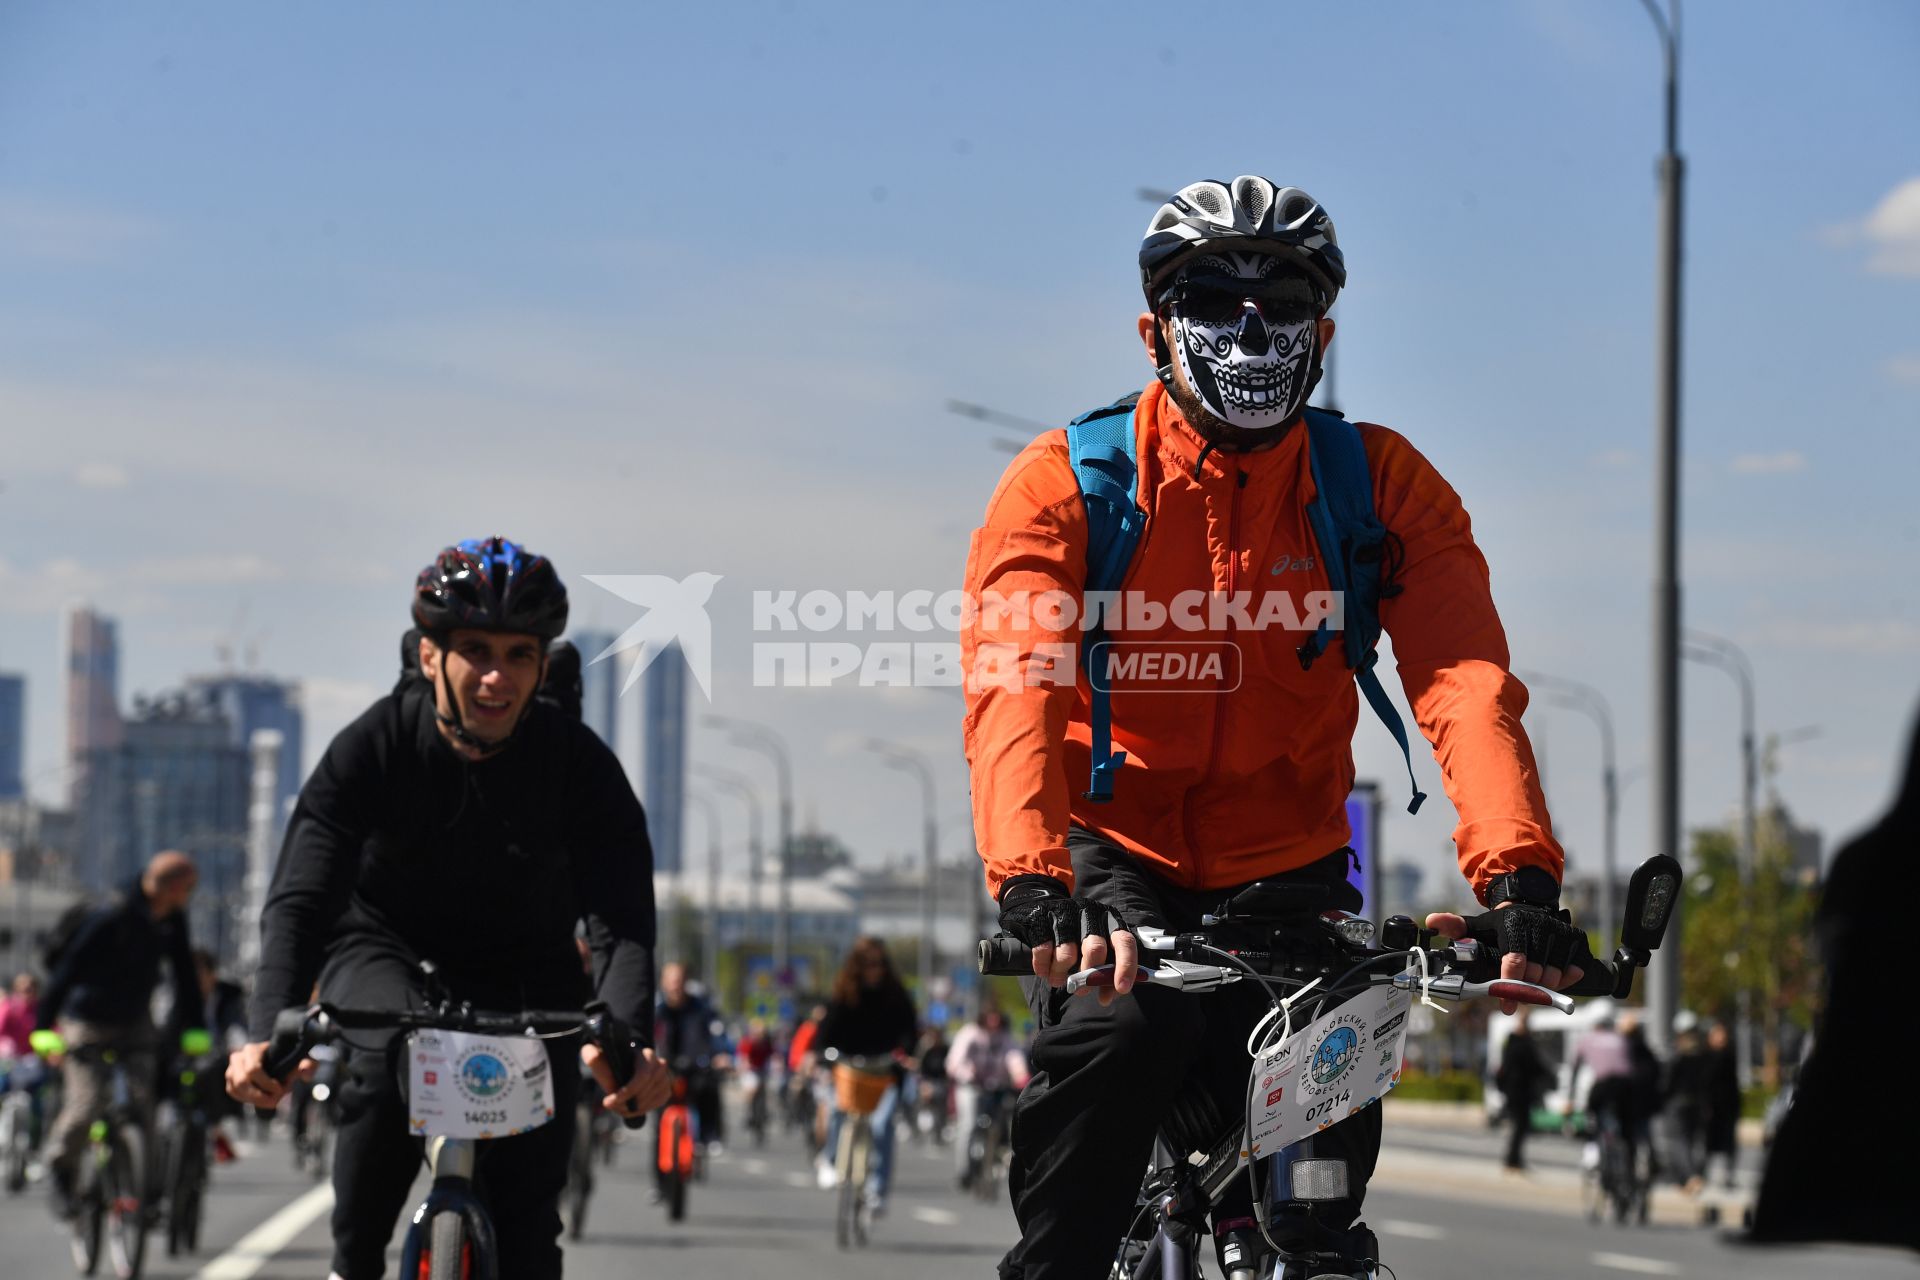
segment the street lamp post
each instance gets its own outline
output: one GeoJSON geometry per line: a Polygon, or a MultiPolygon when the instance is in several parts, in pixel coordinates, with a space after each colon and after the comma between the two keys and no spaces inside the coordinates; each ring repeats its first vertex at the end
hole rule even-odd
{"type": "Polygon", "coordinates": [[[718,809],[711,796],[701,792],[690,792],[689,797],[702,809],[708,832],[707,875],[707,905],[702,954],[702,975],[712,1000],[719,1001],[719,935],[721,915],[720,890],[721,849],[718,809]]]}
{"type": "MultiPolygon", "coordinates": [[[[1757,859],[1757,751],[1755,733],[1755,689],[1751,664],[1743,650],[1730,640],[1688,628],[1684,635],[1683,657],[1722,670],[1733,679],[1738,689],[1741,707],[1741,750],[1742,762],[1741,829],[1738,847],[1741,910],[1743,919],[1751,909],[1753,881],[1757,859]]],[[[1737,987],[1736,1045],[1739,1080],[1744,1087],[1752,1082],[1752,1033],[1751,994],[1743,980],[1737,987]]]]}
{"type": "MultiPolygon", "coordinates": [[[[760,797],[744,774],[714,766],[695,764],[692,771],[744,802],[749,822],[749,882],[744,937],[751,941],[759,936],[763,835],[763,812],[760,797]]],[[[745,958],[743,954],[738,994],[743,1005],[745,1001],[745,958]]]]}
{"type": "Polygon", "coordinates": [[[922,918],[918,961],[922,1008],[931,1005],[935,955],[934,946],[937,855],[936,803],[933,770],[929,759],[922,753],[902,745],[872,738],[866,743],[867,749],[879,754],[889,767],[914,774],[921,784],[923,803],[923,843],[922,918]]]}
{"type": "MultiPolygon", "coordinates": [[[[1669,0],[1671,22],[1652,0],[1642,0],[1662,42],[1665,73],[1665,146],[1658,165],[1660,184],[1656,374],[1658,403],[1657,416],[1656,547],[1653,651],[1655,732],[1651,760],[1655,792],[1652,849],[1678,857],[1680,852],[1679,700],[1681,595],[1678,558],[1682,284],[1682,219],[1684,163],[1677,149],[1677,83],[1680,0],[1669,0]]],[[[1647,976],[1648,1028],[1656,1049],[1670,1047],[1672,1019],[1678,1008],[1681,931],[1677,903],[1662,947],[1655,952],[1647,976]]]]}
{"type": "Polygon", "coordinates": [[[709,714],[704,720],[708,725],[729,732],[735,745],[761,753],[773,762],[776,775],[778,805],[777,910],[774,935],[773,958],[776,982],[784,989],[791,982],[790,965],[792,798],[790,757],[784,738],[771,728],[760,723],[709,714]]]}
{"type": "Polygon", "coordinates": [[[1554,705],[1582,712],[1594,721],[1600,732],[1602,752],[1603,838],[1603,864],[1596,906],[1603,954],[1611,953],[1617,924],[1613,894],[1617,881],[1617,827],[1619,803],[1619,790],[1613,722],[1608,701],[1597,689],[1582,682],[1538,673],[1524,673],[1521,677],[1528,685],[1538,687],[1554,705]]]}

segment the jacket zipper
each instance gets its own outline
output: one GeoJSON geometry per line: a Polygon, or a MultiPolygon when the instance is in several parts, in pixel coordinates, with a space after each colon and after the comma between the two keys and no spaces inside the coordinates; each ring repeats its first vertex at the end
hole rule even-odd
{"type": "MultiPolygon", "coordinates": [[[[1229,703],[1224,696],[1216,695],[1213,731],[1205,766],[1198,780],[1187,794],[1183,817],[1184,837],[1193,861],[1192,887],[1200,887],[1204,880],[1202,852],[1195,833],[1194,818],[1194,797],[1210,779],[1222,745],[1229,703]]],[[[1234,485],[1229,492],[1228,557],[1226,592],[1230,601],[1237,584],[1239,494],[1246,486],[1248,477],[1245,471],[1236,467],[1234,485]]],[[[1230,610],[1225,618],[1228,637],[1233,634],[1233,620],[1230,610]]]]}

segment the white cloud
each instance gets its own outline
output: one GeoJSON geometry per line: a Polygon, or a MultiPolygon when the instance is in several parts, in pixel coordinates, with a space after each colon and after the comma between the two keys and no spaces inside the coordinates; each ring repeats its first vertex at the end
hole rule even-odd
{"type": "Polygon", "coordinates": [[[1863,220],[1823,228],[1817,235],[1829,247],[1848,248],[1863,242],[1870,246],[1871,254],[1865,266],[1870,273],[1892,276],[1920,277],[1920,176],[1902,182],[1889,192],[1863,220]]]}
{"type": "Polygon", "coordinates": [[[1920,277],[1920,176],[1902,183],[1886,196],[1864,222],[1863,230],[1876,251],[1867,264],[1869,271],[1882,274],[1920,277]]]}
{"type": "Polygon", "coordinates": [[[1803,621],[1778,621],[1761,628],[1759,638],[1764,642],[1784,648],[1866,657],[1907,656],[1920,657],[1920,623],[1901,619],[1880,619],[1850,622],[1821,621],[1817,626],[1803,621]]]}
{"type": "Polygon", "coordinates": [[[98,263],[112,260],[131,247],[153,238],[157,230],[151,222],[111,212],[27,197],[0,195],[0,250],[12,256],[59,263],[98,263]]]}
{"type": "Polygon", "coordinates": [[[130,473],[123,467],[113,463],[91,462],[80,465],[75,471],[73,478],[75,483],[84,488],[111,490],[127,488],[131,481],[130,473]]]}
{"type": "Polygon", "coordinates": [[[1809,466],[1806,457],[1797,451],[1789,450],[1771,454],[1746,454],[1735,457],[1731,465],[1732,470],[1739,474],[1788,474],[1803,471],[1809,466]]]}
{"type": "Polygon", "coordinates": [[[1920,385],[1920,354],[1906,354],[1892,357],[1885,361],[1882,367],[1883,373],[1894,382],[1910,385],[1920,385]]]}
{"type": "Polygon", "coordinates": [[[276,581],[288,575],[286,565],[273,563],[261,556],[249,553],[229,553],[162,558],[138,563],[132,568],[138,578],[152,584],[172,586],[226,586],[276,581]]]}

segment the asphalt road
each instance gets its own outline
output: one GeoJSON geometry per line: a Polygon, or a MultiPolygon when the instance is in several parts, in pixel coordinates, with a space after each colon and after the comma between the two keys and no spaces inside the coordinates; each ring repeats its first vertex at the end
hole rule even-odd
{"type": "MultiPolygon", "coordinates": [[[[1016,1233],[1010,1209],[959,1197],[951,1188],[950,1152],[901,1143],[893,1205],[866,1251],[844,1254],[834,1246],[830,1196],[813,1185],[795,1139],[777,1135],[766,1151],[732,1148],[711,1162],[707,1181],[693,1187],[687,1222],[675,1226],[647,1198],[642,1149],[629,1144],[599,1186],[584,1240],[566,1249],[573,1280],[608,1280],[683,1273],[692,1265],[710,1277],[864,1277],[987,1278],[1016,1233]]],[[[1368,1199],[1368,1215],[1400,1280],[1522,1280],[1527,1277],[1681,1276],[1729,1280],[1873,1280],[1915,1276],[1914,1262],[1903,1254],[1858,1250],[1757,1251],[1727,1243],[1716,1233],[1681,1224],[1670,1202],[1651,1228],[1595,1227],[1579,1216],[1573,1146],[1545,1138],[1538,1149],[1538,1172],[1526,1179],[1503,1177],[1490,1157],[1489,1135],[1406,1126],[1387,1151],[1368,1199]]],[[[201,1256],[168,1260],[156,1239],[147,1274],[159,1280],[324,1280],[328,1269],[327,1190],[293,1174],[284,1140],[277,1136],[217,1173],[201,1256]]],[[[65,1241],[48,1216],[38,1186],[0,1203],[0,1278],[38,1280],[71,1274],[65,1241]]]]}

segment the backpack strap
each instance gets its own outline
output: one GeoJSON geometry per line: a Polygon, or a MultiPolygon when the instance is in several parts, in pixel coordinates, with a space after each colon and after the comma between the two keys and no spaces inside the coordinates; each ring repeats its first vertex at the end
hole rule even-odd
{"type": "MultiPolygon", "coordinates": [[[[1086,510],[1088,529],[1086,596],[1119,590],[1147,519],[1136,499],[1138,472],[1136,452],[1135,406],[1139,395],[1135,393],[1075,418],[1067,428],[1069,456],[1086,510]]],[[[1096,657],[1107,643],[1103,624],[1088,632],[1081,656],[1089,678],[1092,763],[1090,782],[1083,798],[1096,803],[1112,799],[1114,776],[1125,762],[1126,753],[1111,750],[1111,687],[1096,671],[1096,657]]]]}
{"type": "MultiPolygon", "coordinates": [[[[1408,731],[1376,675],[1380,633],[1380,604],[1383,597],[1398,593],[1398,586],[1382,584],[1382,558],[1388,532],[1374,510],[1372,478],[1358,428],[1334,413],[1309,407],[1305,412],[1315,496],[1306,508],[1332,588],[1343,605],[1343,644],[1347,665],[1378,719],[1387,727],[1402,751],[1413,793],[1407,812],[1416,814],[1424,798],[1413,772],[1408,731]]],[[[1296,650],[1304,670],[1326,651],[1333,633],[1324,617],[1313,635],[1296,650]]]]}

